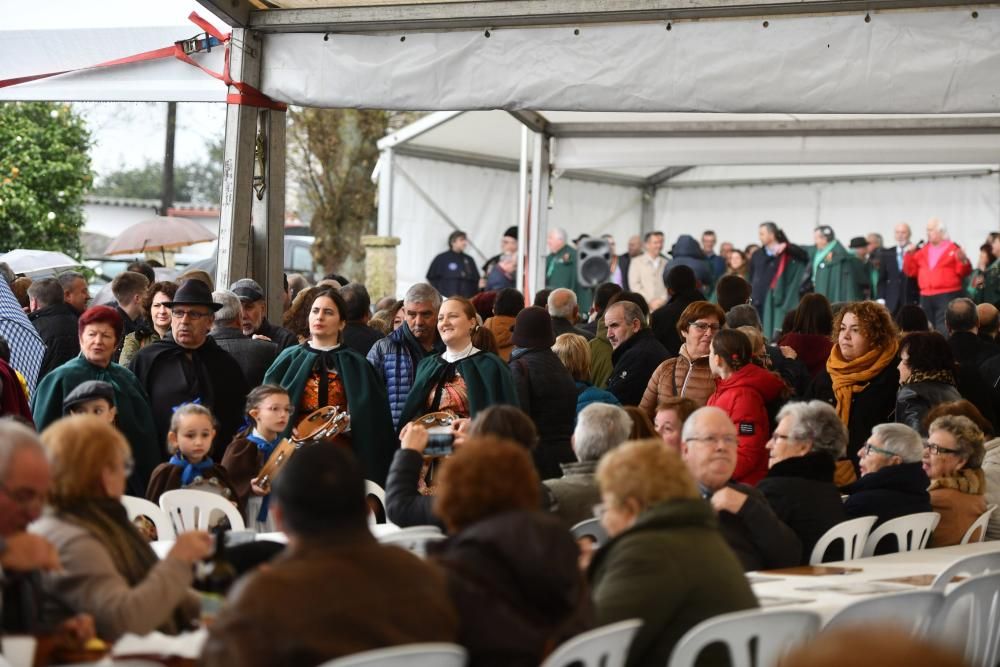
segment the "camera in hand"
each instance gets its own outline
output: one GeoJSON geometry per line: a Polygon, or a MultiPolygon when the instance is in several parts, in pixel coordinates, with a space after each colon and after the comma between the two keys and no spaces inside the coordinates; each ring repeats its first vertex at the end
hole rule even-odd
{"type": "Polygon", "coordinates": [[[428,443],[424,453],[425,456],[438,457],[453,454],[454,434],[449,432],[443,433],[432,433],[428,433],[428,443]]]}
{"type": "Polygon", "coordinates": [[[193,586],[199,593],[201,600],[201,619],[203,624],[211,623],[218,614],[221,608],[229,589],[237,578],[236,570],[226,557],[226,537],[224,528],[219,527],[213,530],[215,538],[215,550],[211,558],[197,565],[193,586]]]}

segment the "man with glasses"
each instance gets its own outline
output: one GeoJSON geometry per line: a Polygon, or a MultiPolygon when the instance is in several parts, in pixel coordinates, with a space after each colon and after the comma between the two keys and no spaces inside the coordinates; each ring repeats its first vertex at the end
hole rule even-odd
{"type": "MultiPolygon", "coordinates": [[[[6,419],[0,421],[0,585],[2,596],[0,632],[7,634],[31,634],[52,632],[41,624],[42,600],[40,572],[58,570],[61,566],[56,548],[44,538],[27,532],[27,526],[41,515],[50,485],[49,465],[44,451],[35,434],[25,426],[6,419]]],[[[84,641],[94,636],[94,621],[89,615],[81,614],[65,622],[60,629],[84,641]]]]}
{"type": "Polygon", "coordinates": [[[681,454],[703,497],[710,502],[717,514],[722,534],[741,562],[745,571],[786,567],[800,564],[801,544],[795,533],[777,517],[761,493],[753,487],[731,481],[736,466],[738,443],[737,429],[724,411],[714,407],[704,407],[695,411],[683,425],[681,454]]]}
{"type": "Polygon", "coordinates": [[[209,288],[199,280],[189,279],[183,283],[167,306],[171,309],[171,330],[166,337],[143,348],[134,358],[130,367],[149,396],[160,445],[165,445],[173,409],[184,403],[198,402],[211,410],[219,424],[211,453],[212,459],[221,460],[226,446],[232,440],[242,421],[244,403],[250,387],[238,362],[209,336],[214,320],[214,315],[223,305],[213,301],[209,288]]]}

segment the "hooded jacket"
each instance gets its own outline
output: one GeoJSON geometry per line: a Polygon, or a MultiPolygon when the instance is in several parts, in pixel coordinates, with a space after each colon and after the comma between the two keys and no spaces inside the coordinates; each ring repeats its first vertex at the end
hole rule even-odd
{"type": "Polygon", "coordinates": [[[549,650],[593,625],[593,612],[588,589],[577,565],[578,550],[573,538],[558,518],[541,512],[514,511],[493,515],[466,527],[445,541],[428,545],[429,557],[445,570],[449,594],[458,612],[460,622],[458,642],[469,651],[469,667],[536,667],[549,650]]]}
{"type": "Polygon", "coordinates": [[[786,389],[784,381],[777,375],[752,363],[737,370],[728,378],[717,381],[715,392],[708,399],[706,405],[718,407],[725,411],[737,428],[739,440],[738,456],[733,478],[737,482],[754,485],[766,475],[768,470],[768,453],[766,447],[771,431],[768,404],[779,398],[786,389]]]}
{"type": "Polygon", "coordinates": [[[699,244],[692,236],[684,234],[679,236],[671,250],[671,259],[664,268],[663,279],[665,284],[669,272],[676,266],[687,266],[692,269],[700,285],[702,292],[709,293],[713,291],[713,274],[711,264],[704,254],[699,244]]]}
{"type": "Polygon", "coordinates": [[[486,320],[483,326],[492,332],[496,340],[498,350],[498,354],[504,362],[509,362],[514,346],[512,338],[512,332],[516,318],[512,316],[500,315],[495,315],[486,320]]]}

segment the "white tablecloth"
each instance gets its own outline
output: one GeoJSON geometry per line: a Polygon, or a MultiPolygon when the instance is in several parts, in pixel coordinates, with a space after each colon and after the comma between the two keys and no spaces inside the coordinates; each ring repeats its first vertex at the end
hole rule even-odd
{"type": "Polygon", "coordinates": [[[886,555],[850,561],[831,562],[823,565],[856,569],[861,571],[842,574],[815,576],[780,575],[772,576],[765,573],[752,572],[747,575],[754,591],[764,607],[776,606],[808,609],[819,613],[825,622],[840,609],[863,598],[883,593],[859,591],[872,588],[871,582],[886,593],[920,589],[914,585],[885,582],[881,580],[918,575],[936,575],[957,560],[975,554],[1000,551],[1000,541],[993,541],[886,555]],[[815,589],[828,586],[856,588],[857,593],[815,589]]]}
{"type": "MultiPolygon", "coordinates": [[[[369,524],[369,529],[376,538],[391,534],[400,530],[397,525],[390,523],[384,524],[369,524]]],[[[287,536],[281,532],[273,532],[271,533],[257,533],[253,535],[253,541],[271,541],[283,543],[287,543],[287,536]]],[[[161,540],[150,543],[152,548],[161,559],[167,555],[174,544],[174,540],[161,540]]]]}

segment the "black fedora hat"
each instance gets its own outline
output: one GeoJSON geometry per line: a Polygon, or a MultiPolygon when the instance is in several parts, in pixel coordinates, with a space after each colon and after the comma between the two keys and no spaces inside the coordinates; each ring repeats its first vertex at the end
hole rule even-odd
{"type": "Polygon", "coordinates": [[[180,287],[175,294],[173,299],[165,304],[168,308],[172,308],[178,305],[195,305],[208,306],[214,313],[222,308],[222,304],[214,302],[212,298],[212,293],[209,287],[199,280],[186,280],[180,287]]]}

